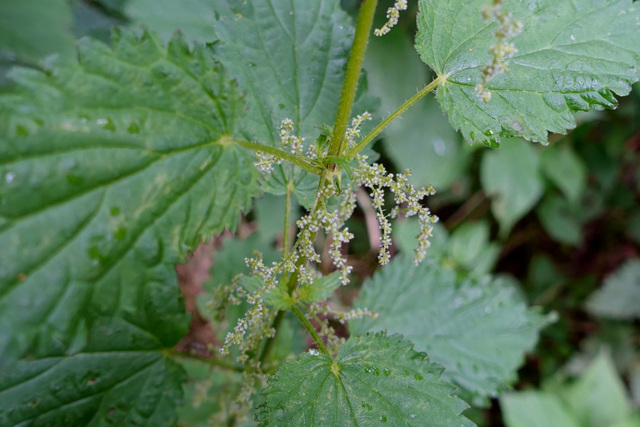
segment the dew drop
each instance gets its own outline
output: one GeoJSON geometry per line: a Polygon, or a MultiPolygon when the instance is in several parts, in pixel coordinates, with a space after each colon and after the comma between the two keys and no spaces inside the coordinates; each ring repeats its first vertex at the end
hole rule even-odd
{"type": "Polygon", "coordinates": [[[380,420],[382,423],[386,423],[387,421],[387,417],[384,415],[383,414],[380,418],[380,420]]]}
{"type": "Polygon", "coordinates": [[[120,212],[120,208],[116,206],[110,208],[110,214],[111,216],[115,216],[119,214],[120,212]]]}
{"type": "Polygon", "coordinates": [[[423,376],[419,374],[415,374],[414,377],[414,379],[418,381],[422,381],[423,380],[423,376]]]}
{"type": "Polygon", "coordinates": [[[10,183],[13,182],[16,176],[17,175],[13,172],[9,171],[10,172],[6,172],[4,176],[4,179],[6,183],[10,183]]]}
{"type": "Polygon", "coordinates": [[[403,370],[403,374],[405,378],[409,376],[409,372],[407,370],[403,370]]]}
{"type": "Polygon", "coordinates": [[[108,118],[100,118],[96,120],[96,123],[101,127],[106,130],[112,131],[112,132],[116,130],[116,128],[112,120],[108,118]]]}
{"type": "Polygon", "coordinates": [[[390,376],[391,372],[389,369],[390,368],[384,368],[384,372],[383,370],[385,376],[390,376]]]}
{"type": "Polygon", "coordinates": [[[75,168],[76,164],[76,160],[72,158],[64,158],[61,163],[63,168],[67,170],[69,170],[75,168]]]}
{"type": "Polygon", "coordinates": [[[441,157],[443,157],[446,153],[446,144],[442,139],[438,139],[432,142],[435,154],[441,157]]]}
{"type": "Polygon", "coordinates": [[[315,349],[309,349],[309,354],[313,356],[315,356],[319,355],[319,351],[315,349]]]}

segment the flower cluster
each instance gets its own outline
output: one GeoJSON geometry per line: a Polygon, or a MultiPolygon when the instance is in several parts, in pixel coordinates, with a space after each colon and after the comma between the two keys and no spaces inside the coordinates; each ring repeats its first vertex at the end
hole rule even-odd
{"type": "Polygon", "coordinates": [[[303,137],[299,137],[292,133],[294,130],[294,123],[290,118],[286,118],[282,120],[280,130],[280,138],[281,144],[285,147],[290,147],[291,154],[302,156],[302,148],[305,138],[303,137]]]}
{"type": "Polygon", "coordinates": [[[374,36],[381,36],[387,34],[398,22],[399,16],[401,10],[406,10],[408,6],[407,0],[396,0],[393,6],[388,9],[386,14],[387,22],[379,29],[374,29],[374,36]]]}
{"type": "MultiPolygon", "coordinates": [[[[294,122],[288,118],[282,120],[279,134],[280,138],[280,142],[283,147],[290,149],[291,154],[299,156],[302,156],[303,144],[305,141],[305,137],[299,137],[293,133],[294,131],[294,122]]],[[[255,164],[256,168],[264,174],[266,175],[272,172],[273,166],[281,163],[283,159],[278,159],[273,155],[265,153],[260,151],[256,151],[257,160],[255,164]]]]}
{"type": "Polygon", "coordinates": [[[238,283],[239,275],[235,278],[232,285],[234,293],[230,295],[235,303],[239,304],[243,298],[251,305],[243,318],[239,319],[233,331],[228,333],[223,346],[220,350],[220,354],[228,354],[230,346],[237,345],[240,351],[237,361],[241,363],[248,362],[248,352],[256,350],[264,337],[273,337],[276,331],[269,326],[273,313],[264,307],[262,296],[278,284],[277,276],[279,264],[275,264],[271,267],[265,266],[259,254],[256,258],[246,258],[245,263],[251,270],[253,276],[260,278],[264,285],[259,289],[251,293],[244,290],[238,283]]]}
{"type": "MultiPolygon", "coordinates": [[[[437,220],[421,202],[424,197],[435,193],[433,188],[417,189],[409,183],[410,171],[395,175],[387,172],[382,164],[368,164],[366,156],[357,155],[355,168],[349,165],[346,160],[334,172],[336,176],[327,175],[320,186],[313,208],[297,221],[298,233],[296,243],[280,262],[266,266],[260,256],[245,259],[246,263],[259,283],[259,289],[249,292],[236,283],[233,287],[224,289],[235,302],[246,300],[251,306],[226,338],[220,353],[227,354],[231,345],[237,345],[240,352],[236,359],[241,363],[250,362],[248,354],[257,352],[263,339],[274,336],[275,330],[271,328],[274,310],[267,310],[264,305],[263,295],[279,285],[279,280],[284,280],[290,285],[301,288],[312,285],[319,275],[316,269],[323,259],[316,250],[316,238],[319,233],[324,233],[329,243],[328,254],[333,266],[339,273],[341,283],[345,285],[349,283],[352,267],[348,263],[342,247],[355,237],[344,224],[351,216],[356,206],[355,190],[362,185],[370,189],[374,208],[382,235],[378,258],[381,265],[387,264],[390,260],[391,232],[390,219],[402,215],[407,217],[418,215],[420,230],[416,252],[416,263],[423,260],[432,230],[432,226],[437,220]],[[385,213],[385,189],[389,189],[396,205],[389,213],[385,213]],[[341,169],[352,170],[347,174],[351,179],[347,186],[340,183],[341,169]]],[[[308,315],[321,325],[319,333],[330,349],[337,349],[342,342],[328,322],[328,314],[343,324],[351,319],[375,315],[364,308],[345,313],[332,313],[326,306],[312,305],[308,315]],[[323,319],[318,318],[319,313],[323,315],[323,319]]],[[[294,123],[289,119],[284,119],[280,129],[280,139],[283,147],[291,147],[292,153],[300,156],[304,139],[293,135],[294,123]]],[[[371,119],[371,115],[366,112],[354,118],[344,137],[348,146],[353,147],[360,136],[360,127],[364,121],[371,119]]],[[[323,155],[314,149],[315,157],[323,155]]]]}
{"type": "Polygon", "coordinates": [[[319,334],[326,342],[327,347],[332,353],[336,353],[345,340],[337,336],[334,328],[329,324],[329,319],[336,319],[341,325],[345,325],[349,320],[360,319],[367,317],[374,319],[378,318],[378,314],[365,308],[359,308],[353,309],[347,312],[342,312],[331,310],[328,304],[323,304],[315,303],[310,305],[309,310],[309,315],[313,317],[316,322],[320,324],[319,334]]]}
{"type": "Polygon", "coordinates": [[[521,33],[523,26],[521,22],[515,19],[511,13],[502,11],[503,0],[492,0],[492,3],[484,8],[482,12],[482,16],[485,21],[493,20],[498,22],[498,27],[495,33],[497,41],[490,49],[492,59],[482,71],[482,81],[476,87],[476,96],[486,103],[490,101],[491,97],[491,92],[485,88],[491,79],[497,75],[508,71],[507,63],[507,59],[513,56],[517,51],[514,44],[508,40],[521,33]]]}
{"type": "Polygon", "coordinates": [[[426,249],[430,246],[429,239],[432,234],[433,224],[438,221],[437,217],[432,215],[427,207],[422,206],[421,202],[424,197],[435,194],[433,187],[417,189],[407,181],[411,174],[408,169],[402,174],[395,175],[387,172],[383,165],[374,163],[372,166],[368,164],[365,156],[358,155],[358,162],[359,167],[356,173],[356,180],[371,190],[372,203],[376,211],[376,216],[382,235],[378,258],[381,265],[387,264],[390,259],[389,249],[391,244],[391,225],[388,217],[397,218],[400,214],[409,217],[418,215],[420,230],[415,260],[416,264],[423,260],[426,249]],[[389,216],[384,212],[384,188],[388,188],[393,195],[395,205],[389,216]]]}

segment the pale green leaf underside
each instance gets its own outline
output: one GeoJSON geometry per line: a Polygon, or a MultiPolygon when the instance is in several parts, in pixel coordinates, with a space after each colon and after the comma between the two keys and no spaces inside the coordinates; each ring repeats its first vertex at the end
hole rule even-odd
{"type": "Polygon", "coordinates": [[[587,303],[587,307],[590,312],[596,315],[604,317],[620,319],[627,319],[640,318],[640,260],[635,259],[626,263],[618,270],[606,279],[603,287],[592,294],[587,303]]]}
{"type": "Polygon", "coordinates": [[[258,417],[264,426],[296,425],[305,426],[366,426],[379,425],[400,426],[462,427],[474,425],[459,414],[466,406],[464,402],[452,395],[455,388],[440,379],[442,369],[439,365],[431,363],[424,353],[417,353],[410,342],[397,335],[387,336],[381,331],[380,333],[351,337],[340,349],[335,362],[327,355],[303,353],[297,360],[285,363],[269,381],[269,385],[263,393],[267,400],[258,417]]]}
{"type": "Polygon", "coordinates": [[[497,280],[469,281],[458,282],[454,271],[440,267],[437,263],[426,261],[415,267],[410,257],[398,257],[388,266],[365,283],[356,306],[365,307],[379,314],[377,319],[354,320],[349,324],[351,332],[357,334],[368,331],[385,329],[392,333],[400,333],[415,343],[417,351],[426,351],[434,362],[442,364],[446,368],[443,378],[453,382],[465,389],[480,396],[495,394],[515,378],[515,371],[521,363],[525,352],[531,350],[536,343],[539,330],[547,324],[548,320],[537,312],[529,309],[522,303],[512,288],[497,280]]]}
{"type": "Polygon", "coordinates": [[[548,393],[528,391],[526,392],[505,394],[500,397],[500,402],[505,423],[509,427],[546,427],[550,426],[559,427],[580,427],[580,423],[568,409],[564,407],[561,400],[555,395],[548,393]]]}
{"type": "Polygon", "coordinates": [[[9,369],[4,370],[0,378],[0,426],[46,426],[51,427],[116,425],[121,426],[139,425],[158,426],[172,426],[176,420],[175,405],[182,397],[183,368],[157,351],[158,344],[131,325],[121,320],[109,320],[105,322],[97,322],[89,335],[89,342],[83,349],[72,356],[64,357],[48,357],[27,361],[20,361],[9,369]]]}
{"type": "Polygon", "coordinates": [[[640,421],[634,413],[623,382],[619,377],[611,357],[604,353],[600,353],[576,382],[564,386],[555,392],[531,391],[505,394],[500,397],[500,403],[507,427],[636,427],[640,426],[640,421]]]}
{"type": "Polygon", "coordinates": [[[204,237],[235,226],[242,210],[247,209],[258,191],[252,156],[229,141],[228,136],[234,133],[238,101],[232,84],[204,48],[190,52],[183,40],[174,38],[167,51],[148,33],[139,37],[117,33],[112,48],[90,40],[81,40],[79,60],[51,66],[47,74],[20,69],[13,73],[20,92],[0,97],[0,260],[0,360],[7,351],[19,356],[27,349],[36,354],[57,354],[82,345],[95,318],[119,316],[163,345],[173,346],[188,327],[173,265],[204,237]]]}
{"type": "Polygon", "coordinates": [[[576,125],[571,113],[578,110],[613,108],[616,104],[614,93],[621,96],[628,94],[632,83],[638,80],[638,66],[640,62],[640,9],[629,0],[505,0],[503,9],[510,12],[524,24],[524,31],[513,39],[518,51],[509,61],[509,72],[495,77],[488,85],[493,97],[487,104],[477,99],[474,88],[481,78],[481,71],[490,60],[489,47],[496,42],[493,33],[497,24],[483,22],[480,10],[487,5],[487,0],[421,0],[416,48],[426,63],[447,80],[438,88],[437,98],[455,128],[460,130],[468,141],[497,145],[501,136],[522,136],[529,140],[547,143],[547,132],[563,133],[576,125]]]}

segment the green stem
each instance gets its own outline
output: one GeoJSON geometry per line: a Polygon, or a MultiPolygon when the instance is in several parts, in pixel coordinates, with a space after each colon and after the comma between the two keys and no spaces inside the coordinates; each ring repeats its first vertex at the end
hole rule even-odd
{"type": "Polygon", "coordinates": [[[302,158],[291,154],[277,148],[253,142],[235,139],[229,139],[230,142],[236,143],[241,146],[252,150],[265,152],[265,153],[273,155],[296,165],[307,171],[316,175],[320,175],[323,171],[323,169],[310,163],[302,158]]]}
{"type": "Polygon", "coordinates": [[[371,132],[346,154],[347,158],[352,158],[370,142],[385,128],[396,119],[410,107],[427,94],[436,89],[439,84],[446,80],[447,76],[443,75],[439,76],[417,93],[406,101],[395,111],[374,128],[371,132]]]}
{"type": "Polygon", "coordinates": [[[289,253],[291,244],[290,239],[290,232],[291,226],[290,222],[291,200],[292,193],[294,188],[293,184],[290,180],[287,184],[287,188],[285,198],[285,213],[284,218],[283,241],[283,260],[287,257],[289,253]]]}
{"type": "Polygon", "coordinates": [[[261,369],[263,366],[270,354],[277,337],[277,335],[284,319],[286,312],[280,309],[276,315],[273,322],[271,327],[276,331],[273,337],[269,337],[266,341],[259,356],[259,360],[261,364],[261,369]]]}
{"type": "Polygon", "coordinates": [[[199,361],[210,365],[228,370],[239,372],[245,372],[246,369],[242,366],[237,366],[230,363],[224,362],[214,358],[210,358],[191,353],[181,351],[173,349],[167,349],[162,352],[166,355],[173,358],[184,358],[199,361]]]}
{"type": "Polygon", "coordinates": [[[315,329],[311,324],[304,314],[302,313],[298,307],[294,306],[290,309],[302,323],[312,337],[316,343],[320,351],[326,355],[330,355],[329,351],[328,351],[315,329]]]}
{"type": "Polygon", "coordinates": [[[362,3],[358,18],[354,39],[351,49],[344,82],[333,129],[331,144],[328,153],[329,156],[339,156],[343,153],[344,137],[349,121],[363,62],[365,55],[377,4],[377,0],[366,0],[362,3]]]}
{"type": "MultiPolygon", "coordinates": [[[[342,146],[344,137],[349,121],[369,37],[378,0],[365,0],[359,13],[355,34],[334,126],[331,145],[328,152],[328,156],[339,156],[343,150],[342,146]]],[[[315,212],[326,203],[326,197],[319,196],[329,181],[329,170],[305,163],[301,165],[301,159],[277,149],[245,141],[235,141],[241,146],[256,150],[261,150],[269,154],[276,155],[297,165],[312,173],[320,176],[317,194],[311,212],[315,212]]],[[[271,326],[277,331],[274,336],[266,341],[259,359],[262,362],[266,362],[285,315],[285,311],[279,311],[271,326]]],[[[292,310],[304,325],[316,342],[320,350],[325,354],[329,354],[322,341],[310,323],[298,308],[294,306],[292,310]]],[[[295,272],[288,277],[287,283],[290,294],[294,291],[298,284],[298,274],[295,272]]],[[[295,264],[299,267],[307,262],[306,257],[301,257],[295,264]]],[[[315,240],[316,233],[313,233],[312,240],[315,240]]],[[[286,243],[282,246],[286,249],[286,243]]]]}

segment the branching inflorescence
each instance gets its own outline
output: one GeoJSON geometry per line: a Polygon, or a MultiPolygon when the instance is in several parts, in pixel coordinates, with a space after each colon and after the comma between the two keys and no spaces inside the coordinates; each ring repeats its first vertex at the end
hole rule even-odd
{"type": "MultiPolygon", "coordinates": [[[[233,302],[247,301],[251,306],[226,338],[221,353],[228,353],[230,346],[237,345],[240,353],[236,358],[238,362],[245,363],[250,359],[249,354],[258,350],[263,339],[273,337],[276,332],[270,325],[273,319],[273,310],[268,310],[262,296],[294,277],[295,283],[288,289],[295,304],[299,303],[296,299],[296,292],[312,285],[321,276],[317,269],[322,259],[316,248],[316,237],[320,232],[327,236],[329,257],[342,285],[348,285],[352,270],[342,248],[355,237],[344,223],[352,216],[356,206],[355,190],[361,186],[368,188],[376,211],[376,216],[382,236],[378,256],[379,264],[384,265],[390,261],[391,233],[391,219],[401,215],[407,217],[418,215],[420,226],[415,261],[420,262],[424,257],[432,231],[432,226],[437,220],[422,203],[423,197],[434,194],[433,187],[417,189],[409,183],[410,171],[399,174],[388,173],[382,164],[369,164],[365,155],[357,154],[351,163],[347,159],[317,158],[323,154],[321,147],[307,147],[307,158],[330,171],[326,180],[321,180],[314,207],[297,221],[298,232],[296,243],[281,261],[268,266],[264,264],[260,256],[244,260],[260,284],[260,289],[250,292],[236,283],[224,289],[231,290],[233,302]],[[389,213],[385,211],[385,189],[391,192],[394,206],[389,213]],[[343,169],[347,176],[343,181],[342,173],[343,169]]],[[[320,325],[319,335],[326,341],[329,349],[336,350],[342,342],[326,319],[331,317],[342,323],[351,319],[375,315],[366,309],[360,309],[345,313],[334,312],[327,305],[313,304],[307,308],[310,317],[320,325]]],[[[295,123],[287,118],[281,121],[280,140],[282,146],[289,149],[291,153],[302,158],[305,139],[294,134],[295,123]]],[[[366,112],[354,118],[344,135],[348,150],[355,147],[363,123],[371,119],[371,115],[366,112]]],[[[274,156],[258,152],[256,166],[267,176],[280,160],[274,156]]]]}

